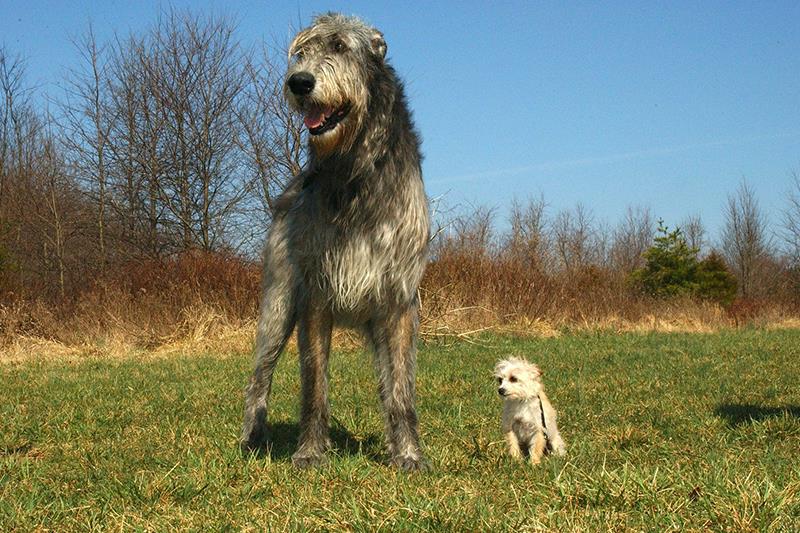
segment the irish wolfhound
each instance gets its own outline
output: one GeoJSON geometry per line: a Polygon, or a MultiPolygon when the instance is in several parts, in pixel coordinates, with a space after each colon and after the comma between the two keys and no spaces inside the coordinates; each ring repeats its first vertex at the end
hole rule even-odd
{"type": "Polygon", "coordinates": [[[284,92],[290,106],[302,114],[309,133],[309,159],[305,169],[296,177],[281,196],[267,240],[263,274],[263,288],[255,351],[255,371],[247,387],[241,445],[244,452],[262,447],[267,441],[266,417],[273,373],[278,358],[297,322],[302,386],[299,445],[291,460],[298,468],[320,464],[330,443],[327,368],[333,325],[360,328],[374,350],[379,392],[385,414],[385,430],[390,461],[401,469],[415,470],[425,466],[419,443],[415,398],[415,374],[418,315],[417,289],[426,264],[429,233],[428,207],[421,176],[419,144],[405,100],[402,85],[385,59],[386,46],[382,33],[357,19],[328,13],[315,19],[312,25],[298,34],[289,47],[290,60],[284,92]]]}

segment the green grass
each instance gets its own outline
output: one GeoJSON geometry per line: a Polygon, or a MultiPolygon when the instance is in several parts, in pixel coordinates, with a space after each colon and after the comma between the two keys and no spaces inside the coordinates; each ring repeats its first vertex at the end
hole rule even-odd
{"type": "Polygon", "coordinates": [[[665,530],[798,531],[800,523],[800,331],[743,331],[714,334],[582,334],[546,340],[485,337],[482,345],[422,346],[419,354],[418,401],[424,445],[433,468],[428,474],[403,475],[382,464],[381,418],[370,361],[363,351],[336,351],[331,361],[331,397],[335,446],[329,464],[317,471],[296,471],[289,464],[295,441],[298,386],[296,354],[285,355],[276,375],[272,416],[275,439],[272,457],[244,460],[236,449],[243,390],[252,363],[246,353],[162,359],[93,359],[75,363],[35,360],[0,365],[0,531],[53,530],[291,530],[306,529],[487,531],[558,530],[665,530]],[[499,428],[500,405],[490,373],[499,355],[522,354],[540,364],[568,446],[566,458],[548,458],[537,468],[507,460],[499,428]]]}

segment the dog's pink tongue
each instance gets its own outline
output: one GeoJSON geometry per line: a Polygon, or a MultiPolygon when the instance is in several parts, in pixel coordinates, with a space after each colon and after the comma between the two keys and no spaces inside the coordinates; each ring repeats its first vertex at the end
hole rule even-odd
{"type": "Polygon", "coordinates": [[[317,109],[312,109],[307,112],[304,117],[304,123],[309,129],[313,129],[318,127],[322,125],[325,119],[326,114],[324,109],[321,108],[317,109]]]}

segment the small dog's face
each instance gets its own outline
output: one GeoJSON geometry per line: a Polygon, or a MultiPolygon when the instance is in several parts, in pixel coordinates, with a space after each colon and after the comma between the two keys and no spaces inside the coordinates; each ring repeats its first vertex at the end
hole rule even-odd
{"type": "Polygon", "coordinates": [[[537,396],[541,390],[541,372],[537,366],[522,359],[516,358],[511,358],[497,362],[494,375],[495,375],[498,385],[498,393],[503,397],[509,399],[525,400],[537,396]]]}

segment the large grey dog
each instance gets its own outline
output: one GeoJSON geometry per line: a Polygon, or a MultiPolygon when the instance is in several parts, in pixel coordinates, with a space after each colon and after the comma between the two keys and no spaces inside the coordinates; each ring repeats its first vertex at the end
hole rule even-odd
{"type": "Polygon", "coordinates": [[[426,264],[429,235],[428,207],[421,176],[419,144],[405,100],[402,85],[385,59],[387,47],[381,32],[355,18],[330,13],[316,18],[311,26],[299,32],[291,44],[284,93],[291,107],[303,114],[309,134],[309,161],[281,196],[267,240],[263,274],[263,290],[255,351],[255,370],[247,388],[241,444],[244,453],[264,447],[267,441],[266,416],[274,367],[297,323],[302,387],[299,446],[291,461],[300,468],[321,464],[329,447],[328,362],[333,325],[360,328],[373,349],[385,419],[386,440],[391,463],[404,470],[416,470],[426,466],[419,443],[415,398],[416,345],[418,325],[418,287],[426,264]]]}

